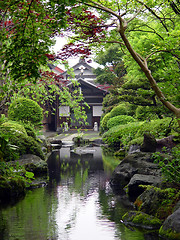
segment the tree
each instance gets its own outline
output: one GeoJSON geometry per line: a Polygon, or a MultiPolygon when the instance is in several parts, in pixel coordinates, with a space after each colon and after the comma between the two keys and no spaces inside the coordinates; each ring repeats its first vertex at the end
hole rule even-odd
{"type": "Polygon", "coordinates": [[[12,82],[23,81],[25,78],[34,81],[40,76],[39,69],[42,65],[46,65],[48,60],[47,56],[50,56],[50,48],[54,42],[53,37],[60,35],[62,26],[65,26],[65,11],[67,11],[66,7],[76,1],[72,0],[51,0],[47,1],[39,0],[6,0],[8,1],[0,0],[0,46],[0,56],[1,78],[6,78],[10,77],[12,82]]]}
{"type": "Polygon", "coordinates": [[[95,61],[101,65],[103,67],[97,67],[99,68],[95,69],[95,73],[97,76],[96,81],[101,84],[107,84],[112,85],[112,89],[113,87],[114,89],[121,86],[123,82],[123,77],[126,73],[126,72],[122,58],[123,58],[122,50],[121,52],[120,49],[119,45],[115,44],[114,45],[110,45],[107,49],[103,50],[101,50],[97,55],[96,53],[95,61]]]}
{"type": "MultiPolygon", "coordinates": [[[[92,45],[96,44],[111,43],[119,43],[125,53],[128,54],[128,58],[132,57],[139,68],[139,72],[145,76],[153,90],[164,106],[174,113],[177,118],[180,126],[180,110],[179,105],[176,106],[173,101],[169,101],[163,92],[168,86],[166,83],[162,89],[158,85],[156,79],[162,77],[155,74],[154,78],[151,72],[151,65],[154,61],[154,65],[156,68],[156,61],[166,61],[167,57],[169,64],[171,61],[171,66],[167,66],[164,72],[171,72],[171,67],[179,74],[179,58],[180,60],[179,51],[179,16],[171,7],[169,1],[163,1],[159,0],[157,1],[147,0],[143,1],[137,0],[130,1],[126,0],[118,1],[110,0],[112,1],[94,1],[90,0],[83,3],[82,1],[77,1],[79,4],[69,11],[69,19],[73,20],[70,24],[69,30],[73,30],[73,36],[71,35],[73,42],[79,41],[88,43],[92,45]],[[149,48],[145,45],[139,50],[136,43],[134,43],[132,38],[134,33],[140,39],[142,31],[143,32],[149,33],[156,41],[154,45],[149,48]],[[93,8],[97,13],[96,17],[89,13],[93,8]],[[80,11],[82,12],[81,18],[77,18],[80,11]]],[[[169,81],[170,85],[173,77],[178,89],[178,81],[177,76],[172,73],[169,77],[169,81]]],[[[163,78],[161,83],[165,83],[163,78]]]]}
{"type": "Polygon", "coordinates": [[[85,115],[80,109],[79,102],[82,102],[82,95],[71,93],[66,86],[66,81],[64,81],[58,76],[47,69],[48,61],[55,61],[50,51],[50,48],[54,43],[53,37],[61,35],[61,28],[66,25],[66,12],[69,6],[76,2],[73,0],[51,0],[47,1],[39,0],[6,0],[8,1],[0,0],[0,113],[3,113],[6,109],[7,103],[16,98],[25,96],[38,102],[46,110],[52,110],[52,104],[56,97],[60,98],[61,103],[65,103],[72,107],[74,111],[78,112],[77,116],[81,116],[85,117],[85,115]]]}

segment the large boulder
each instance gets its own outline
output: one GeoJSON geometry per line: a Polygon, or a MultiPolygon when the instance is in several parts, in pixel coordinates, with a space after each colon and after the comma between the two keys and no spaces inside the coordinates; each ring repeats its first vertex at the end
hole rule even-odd
{"type": "Polygon", "coordinates": [[[128,211],[122,218],[122,220],[125,225],[135,226],[136,227],[140,227],[146,229],[151,229],[149,230],[155,229],[159,229],[161,225],[161,221],[157,218],[153,216],[147,214],[139,211],[128,211]]]}
{"type": "Polygon", "coordinates": [[[111,181],[110,182],[113,189],[117,192],[122,190],[130,181],[132,177],[136,174],[149,175],[158,177],[161,175],[161,171],[158,165],[154,163],[153,162],[152,157],[152,153],[141,152],[137,152],[126,156],[121,163],[117,166],[112,175],[111,181]]]}
{"type": "Polygon", "coordinates": [[[178,205],[179,197],[179,192],[177,189],[169,188],[162,189],[157,187],[152,186],[148,186],[146,190],[136,199],[135,204],[135,205],[139,211],[142,211],[148,214],[153,215],[163,220],[164,220],[171,214],[175,208],[176,210],[175,205],[179,206],[178,205]]]}
{"type": "Polygon", "coordinates": [[[160,153],[165,146],[166,148],[166,150],[170,150],[174,147],[176,146],[176,137],[172,135],[169,136],[161,139],[156,139],[157,143],[157,146],[156,151],[160,151],[160,153]]]}
{"type": "Polygon", "coordinates": [[[145,133],[144,136],[143,144],[141,145],[140,150],[143,152],[154,152],[156,151],[157,143],[155,138],[154,135],[153,135],[149,133],[145,133]]]}
{"type": "Polygon", "coordinates": [[[162,181],[162,178],[158,176],[148,175],[139,174],[135,174],[131,179],[129,183],[128,184],[128,194],[131,201],[135,201],[138,196],[144,192],[144,187],[143,189],[142,185],[148,185],[159,186],[162,181]]]}
{"type": "Polygon", "coordinates": [[[27,171],[32,172],[36,175],[46,174],[48,170],[48,166],[46,162],[46,161],[43,160],[39,157],[35,155],[31,154],[25,154],[21,156],[19,160],[16,161],[21,165],[19,166],[24,166],[26,170],[27,171]]]}
{"type": "Polygon", "coordinates": [[[175,240],[179,240],[180,238],[180,208],[177,209],[177,210],[166,219],[159,231],[160,235],[166,238],[175,240]]]}

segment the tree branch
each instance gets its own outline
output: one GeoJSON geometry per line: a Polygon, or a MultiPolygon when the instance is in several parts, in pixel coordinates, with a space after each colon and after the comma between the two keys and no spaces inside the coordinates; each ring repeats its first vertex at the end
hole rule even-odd
{"type": "Polygon", "coordinates": [[[168,32],[168,30],[166,26],[160,17],[149,7],[144,3],[142,1],[138,0],[137,0],[139,3],[146,7],[147,10],[153,14],[151,15],[154,15],[161,23],[167,32],[168,32]]]}
{"type": "Polygon", "coordinates": [[[149,58],[153,55],[159,52],[166,52],[171,54],[179,59],[180,58],[176,55],[170,52],[176,49],[172,49],[170,50],[158,50],[154,52],[153,52],[146,57],[145,59],[147,62],[148,58],[149,58]]]}
{"type": "Polygon", "coordinates": [[[97,9],[102,10],[106,12],[111,14],[117,18],[120,19],[120,16],[117,14],[112,10],[111,9],[104,6],[96,2],[90,0],[89,2],[91,3],[81,2],[83,1],[77,1],[87,6],[97,9]]]}
{"type": "Polygon", "coordinates": [[[142,5],[139,10],[138,10],[136,14],[134,14],[134,16],[130,19],[126,22],[128,23],[135,19],[139,13],[140,13],[143,8],[143,5],[142,5]]]}

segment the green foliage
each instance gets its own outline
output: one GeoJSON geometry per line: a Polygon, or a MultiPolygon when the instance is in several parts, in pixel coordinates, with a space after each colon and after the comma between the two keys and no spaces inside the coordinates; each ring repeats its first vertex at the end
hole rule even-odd
{"type": "Polygon", "coordinates": [[[107,125],[108,120],[111,118],[111,113],[107,113],[102,119],[100,124],[101,132],[106,132],[104,131],[108,130],[107,125]]]}
{"type": "Polygon", "coordinates": [[[119,146],[126,145],[124,146],[128,145],[129,141],[133,139],[137,133],[140,127],[143,123],[144,122],[133,122],[135,123],[131,123],[123,125],[118,125],[114,127],[111,128],[111,129],[104,133],[102,137],[104,142],[108,144],[111,147],[115,149],[119,149],[121,147],[119,146]]]}
{"type": "Polygon", "coordinates": [[[7,119],[4,114],[1,114],[0,117],[0,125],[5,122],[7,121],[7,119]]]}
{"type": "Polygon", "coordinates": [[[129,142],[129,146],[134,145],[139,145],[139,146],[143,143],[144,137],[140,137],[136,138],[132,140],[129,142]]]}
{"type": "Polygon", "coordinates": [[[167,118],[160,119],[149,121],[143,122],[143,123],[139,129],[138,134],[137,132],[137,137],[139,137],[143,136],[145,132],[149,132],[155,136],[155,137],[160,139],[161,138],[166,137],[171,134],[177,131],[175,130],[178,129],[178,125],[176,119],[171,120],[173,119],[167,117],[167,118]]]}
{"type": "Polygon", "coordinates": [[[107,128],[109,129],[113,127],[118,125],[122,125],[127,124],[131,122],[135,122],[135,119],[133,117],[125,115],[119,115],[114,117],[113,117],[108,120],[107,124],[107,128]]]}
{"type": "Polygon", "coordinates": [[[171,134],[172,128],[177,127],[177,122],[175,121],[173,122],[173,126],[170,126],[171,120],[170,118],[165,118],[163,119],[153,120],[149,122],[135,122],[123,125],[118,125],[112,128],[103,134],[103,141],[105,141],[109,146],[117,148],[121,145],[125,146],[129,146],[132,140],[137,139],[143,136],[145,132],[149,132],[155,136],[157,138],[167,137],[167,133],[171,134]]]}
{"type": "MultiPolygon", "coordinates": [[[[122,53],[122,60],[127,73],[123,78],[122,83],[118,77],[119,89],[115,91],[120,93],[123,100],[136,105],[148,106],[152,106],[156,107],[159,103],[158,97],[162,104],[170,111],[177,116],[179,115],[180,91],[178,82],[179,78],[179,45],[180,35],[179,14],[171,9],[172,1],[145,1],[126,1],[128,0],[118,1],[113,0],[111,1],[101,1],[99,5],[99,1],[89,1],[92,3],[83,3],[89,10],[93,9],[98,12],[97,16],[105,22],[99,22],[91,27],[94,31],[90,36],[83,33],[90,27],[88,19],[81,24],[77,20],[78,16],[75,17],[70,26],[74,34],[74,41],[83,41],[94,46],[98,55],[97,60],[100,59],[100,63],[111,63],[106,67],[112,66],[111,56],[116,60],[116,56],[122,53]],[[111,51],[118,43],[122,48],[111,51]],[[113,17],[114,21],[110,25],[109,22],[113,17]],[[119,11],[123,13],[121,16],[117,14],[119,11]],[[124,88],[123,87],[124,84],[128,84],[124,88]],[[169,101],[173,106],[168,104],[169,101]],[[119,20],[122,24],[118,24],[119,20]],[[74,31],[77,27],[78,31],[74,31]],[[110,51],[106,51],[109,47],[110,51]],[[107,30],[107,24],[109,27],[107,30]]],[[[109,77],[109,72],[104,73],[102,80],[105,81],[107,80],[111,81],[116,73],[114,70],[112,78],[109,77]]],[[[103,72],[98,70],[100,75],[103,72]]],[[[118,84],[112,84],[116,87],[118,84]]]]}
{"type": "Polygon", "coordinates": [[[103,104],[102,102],[103,108],[103,112],[104,112],[106,113],[111,111],[113,107],[117,105],[118,103],[119,105],[120,99],[119,101],[119,96],[117,94],[113,94],[111,91],[110,93],[106,95],[103,99],[103,104]]]}
{"type": "Polygon", "coordinates": [[[47,60],[46,54],[50,53],[50,48],[55,42],[53,38],[56,34],[61,33],[61,28],[65,26],[66,12],[66,7],[76,2],[73,0],[68,0],[58,1],[54,0],[48,1],[28,1],[1,1],[1,26],[0,37],[1,41],[0,58],[0,63],[2,74],[4,78],[3,80],[9,80],[6,76],[11,78],[10,84],[14,84],[28,78],[33,82],[40,76],[39,67],[47,64],[47,60]]]}
{"type": "MultiPolygon", "coordinates": [[[[159,152],[157,152],[153,154],[155,164],[156,163],[158,163],[162,171],[163,175],[167,182],[168,181],[174,183],[180,183],[180,146],[178,146],[173,148],[170,157],[167,153],[166,156],[167,157],[162,156],[159,152]]],[[[166,149],[165,150],[166,152],[166,149]]]]}
{"type": "Polygon", "coordinates": [[[157,115],[152,112],[152,107],[146,106],[138,106],[136,109],[135,115],[138,120],[142,120],[153,119],[157,119],[157,115]]]}
{"type": "Polygon", "coordinates": [[[15,135],[11,137],[10,142],[18,147],[18,149],[17,151],[19,155],[28,154],[33,154],[38,156],[42,159],[44,159],[45,158],[40,145],[33,137],[29,136],[21,135],[22,136],[15,135]]]}
{"type": "Polygon", "coordinates": [[[96,56],[95,61],[100,64],[104,68],[99,68],[95,69],[95,73],[97,76],[96,81],[101,84],[107,84],[112,85],[113,90],[116,87],[121,85],[123,81],[122,77],[124,76],[126,72],[123,61],[123,54],[118,44],[113,44],[115,45],[111,45],[104,49],[99,51],[99,52],[96,56]]]}
{"type": "Polygon", "coordinates": [[[2,124],[0,130],[0,134],[2,135],[1,146],[0,150],[2,151],[2,155],[4,160],[8,161],[17,159],[20,155],[25,154],[34,154],[44,159],[44,155],[41,149],[40,145],[32,136],[28,136],[26,131],[23,125],[19,123],[13,121],[9,121],[2,124]]]}
{"type": "Polygon", "coordinates": [[[167,230],[164,230],[163,227],[162,225],[159,231],[160,236],[161,236],[166,239],[175,240],[179,240],[180,238],[180,233],[177,232],[172,230],[171,228],[167,230]]]}
{"type": "Polygon", "coordinates": [[[33,137],[35,140],[36,138],[36,132],[33,125],[29,122],[22,122],[22,124],[24,127],[26,131],[27,135],[33,137]]]}
{"type": "Polygon", "coordinates": [[[0,199],[9,198],[12,196],[17,196],[20,194],[24,194],[25,192],[26,186],[27,188],[34,178],[34,174],[31,172],[26,171],[24,167],[22,166],[20,166],[18,162],[14,163],[10,163],[0,162],[0,199]]]}
{"type": "Polygon", "coordinates": [[[34,101],[30,99],[23,98],[19,98],[11,103],[8,110],[8,115],[9,119],[17,121],[25,121],[30,122],[35,126],[36,126],[40,125],[43,118],[43,111],[41,107],[34,101]]]}
{"type": "Polygon", "coordinates": [[[14,160],[18,158],[18,155],[16,151],[17,150],[17,146],[11,144],[9,140],[9,139],[11,136],[12,135],[8,133],[4,133],[0,127],[0,161],[9,160],[14,160]]]}
{"type": "Polygon", "coordinates": [[[149,215],[145,213],[138,211],[131,211],[129,212],[128,212],[124,215],[123,215],[122,219],[127,223],[132,224],[136,226],[143,227],[150,227],[159,229],[161,225],[161,220],[151,215],[149,215]]]}
{"type": "Polygon", "coordinates": [[[127,105],[122,103],[120,104],[119,105],[114,107],[111,111],[111,117],[114,117],[120,115],[127,115],[128,113],[127,105]]]}
{"type": "Polygon", "coordinates": [[[3,128],[10,132],[15,134],[17,133],[27,135],[26,131],[23,125],[15,121],[10,121],[12,120],[5,122],[2,124],[2,128],[3,128]]]}
{"type": "MultiPolygon", "coordinates": [[[[101,122],[100,124],[101,134],[109,129],[109,127],[113,127],[111,126],[107,126],[107,122],[112,118],[119,115],[125,115],[132,114],[132,106],[126,103],[121,103],[116,106],[112,107],[111,111],[102,116],[101,122]]],[[[106,96],[105,101],[109,102],[108,101],[110,97],[111,100],[112,95],[113,94],[110,94],[106,96]]],[[[130,121],[122,120],[120,120],[120,117],[118,121],[119,123],[120,121],[122,125],[123,124],[130,121]]],[[[113,124],[117,125],[114,120],[113,122],[112,120],[113,124]]],[[[125,116],[121,118],[121,119],[125,119],[126,118],[125,116]]],[[[127,118],[132,119],[131,117],[127,117],[127,118]]],[[[132,121],[130,120],[132,123],[133,119],[132,121]]]]}
{"type": "Polygon", "coordinates": [[[26,132],[23,126],[13,121],[6,122],[2,121],[4,122],[0,125],[0,160],[14,160],[18,158],[17,146],[15,145],[10,141],[13,135],[14,136],[16,134],[23,134],[27,136],[26,132]]]}

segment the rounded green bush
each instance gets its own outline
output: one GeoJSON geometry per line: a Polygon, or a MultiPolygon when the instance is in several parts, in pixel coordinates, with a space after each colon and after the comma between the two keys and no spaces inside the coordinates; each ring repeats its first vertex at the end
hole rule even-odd
{"type": "Polygon", "coordinates": [[[22,134],[27,135],[27,133],[23,125],[21,125],[21,124],[14,121],[6,121],[8,122],[4,122],[2,125],[2,129],[6,129],[6,131],[10,132],[12,134],[22,134]]]}
{"type": "Polygon", "coordinates": [[[110,114],[111,112],[111,117],[114,117],[120,115],[127,115],[128,113],[128,109],[126,105],[122,103],[120,104],[119,105],[114,107],[111,111],[110,114]]]}
{"type": "Polygon", "coordinates": [[[126,124],[130,122],[135,122],[135,119],[133,117],[125,115],[118,115],[120,116],[116,116],[109,119],[107,123],[107,128],[109,129],[115,126],[120,125],[126,124]]]}
{"type": "Polygon", "coordinates": [[[12,160],[16,160],[20,155],[27,154],[33,154],[38,156],[44,159],[44,155],[41,148],[40,144],[31,136],[28,136],[28,135],[24,127],[24,126],[19,123],[13,121],[9,121],[2,124],[0,130],[0,134],[4,134],[2,135],[7,139],[8,143],[4,152],[3,158],[7,161],[12,160]]]}
{"type": "Polygon", "coordinates": [[[34,101],[30,99],[22,98],[18,98],[20,99],[17,99],[10,104],[8,111],[8,116],[10,120],[21,121],[27,121],[31,122],[34,126],[37,126],[42,123],[41,122],[43,118],[43,109],[34,101]]]}
{"type": "Polygon", "coordinates": [[[100,126],[101,124],[101,131],[104,132],[107,130],[108,130],[107,125],[108,120],[111,118],[111,113],[110,112],[106,114],[101,121],[100,126]]]}

